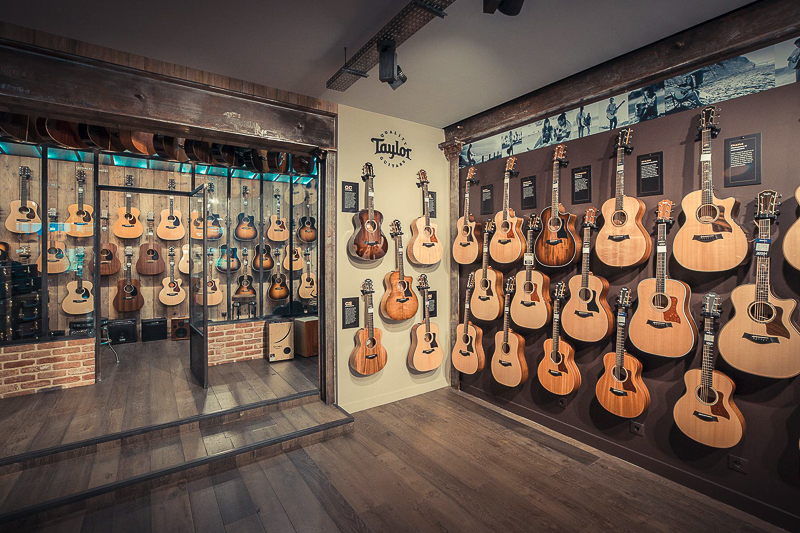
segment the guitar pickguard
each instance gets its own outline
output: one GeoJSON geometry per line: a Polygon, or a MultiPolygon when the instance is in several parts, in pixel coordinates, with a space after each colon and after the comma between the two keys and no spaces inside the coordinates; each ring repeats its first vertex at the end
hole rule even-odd
{"type": "Polygon", "coordinates": [[[726,220],[725,215],[725,210],[724,206],[717,205],[717,208],[719,213],[718,217],[711,225],[714,232],[721,233],[732,233],[732,227],[730,223],[726,220]]]}
{"type": "Polygon", "coordinates": [[[681,323],[680,316],[677,310],[677,305],[678,301],[677,297],[670,296],[671,304],[669,308],[663,312],[663,317],[665,321],[674,323],[679,324],[681,323]]]}

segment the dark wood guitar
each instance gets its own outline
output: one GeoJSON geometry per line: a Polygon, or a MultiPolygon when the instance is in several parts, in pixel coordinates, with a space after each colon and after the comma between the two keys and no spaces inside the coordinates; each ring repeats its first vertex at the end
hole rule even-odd
{"type": "Polygon", "coordinates": [[[200,141],[189,139],[185,139],[183,148],[186,155],[190,161],[207,164],[211,164],[213,162],[210,145],[207,141],[200,141]]]}
{"type": "Polygon", "coordinates": [[[272,250],[269,244],[263,243],[263,250],[260,244],[255,246],[254,257],[251,268],[254,273],[261,271],[267,271],[272,269],[274,265],[274,261],[272,257],[272,250]]]}
{"type": "Polygon", "coordinates": [[[541,385],[552,394],[564,396],[575,392],[581,386],[581,376],[574,359],[575,352],[572,346],[560,337],[561,306],[565,298],[565,285],[563,281],[557,284],[553,296],[553,314],[552,337],[544,341],[544,355],[538,367],[537,373],[541,385]]]}
{"type": "Polygon", "coordinates": [[[361,291],[365,301],[365,327],[358,330],[355,335],[355,346],[349,358],[349,364],[353,371],[363,376],[372,375],[383,369],[387,361],[387,353],[382,344],[382,331],[373,325],[373,310],[372,295],[374,291],[372,280],[367,279],[363,282],[361,291]]]}
{"type": "Polygon", "coordinates": [[[241,267],[241,263],[238,257],[238,251],[236,247],[229,248],[227,245],[221,245],[219,258],[217,259],[216,266],[217,270],[222,273],[229,274],[238,271],[241,267]]]}
{"type": "Polygon", "coordinates": [[[226,166],[242,166],[242,162],[241,157],[238,157],[236,148],[230,145],[212,142],[211,147],[211,154],[214,161],[218,164],[226,166]]]}
{"type": "Polygon", "coordinates": [[[412,288],[413,278],[404,274],[404,266],[402,238],[403,233],[401,224],[399,220],[394,220],[391,224],[391,237],[395,240],[396,261],[397,269],[386,274],[384,281],[385,291],[380,303],[380,310],[383,316],[389,320],[400,321],[406,320],[415,316],[418,309],[418,299],[412,288]]]}
{"type": "Polygon", "coordinates": [[[354,232],[349,249],[352,255],[359,259],[366,260],[373,260],[381,258],[388,252],[388,242],[382,231],[381,225],[383,221],[383,216],[381,212],[374,209],[374,190],[373,181],[375,177],[372,163],[365,163],[362,170],[362,179],[365,183],[367,208],[354,215],[353,220],[354,232]]]}
{"type": "Polygon", "coordinates": [[[287,276],[281,271],[280,258],[280,251],[276,247],[274,254],[276,266],[270,279],[270,285],[268,291],[268,296],[271,300],[278,301],[285,299],[289,296],[289,290],[287,284],[287,276]]]}
{"type": "MultiPolygon", "coordinates": [[[[109,215],[107,210],[101,210],[101,244],[99,253],[100,257],[100,272],[101,276],[105,276],[115,274],[121,270],[121,263],[117,255],[118,248],[115,244],[108,242],[108,225],[109,215]]],[[[89,263],[89,269],[90,273],[94,273],[94,266],[95,262],[94,260],[89,263]]]]}
{"type": "Polygon", "coordinates": [[[526,251],[526,242],[522,232],[523,218],[515,216],[514,212],[509,206],[509,196],[510,178],[515,172],[516,157],[507,158],[504,179],[503,209],[495,215],[494,220],[496,228],[496,232],[490,244],[490,255],[496,262],[506,264],[518,261],[526,251]]]}
{"type": "Polygon", "coordinates": [[[28,115],[4,112],[0,112],[0,137],[9,140],[37,144],[45,142],[38,133],[36,129],[35,120],[28,115]]]}
{"type": "Polygon", "coordinates": [[[269,169],[274,172],[283,174],[289,172],[290,155],[285,152],[278,152],[270,151],[267,156],[269,169]]]}
{"type": "Polygon", "coordinates": [[[268,153],[266,150],[256,149],[242,149],[241,152],[242,161],[245,167],[252,172],[261,173],[265,173],[269,172],[268,161],[268,153]]]}
{"type": "Polygon", "coordinates": [[[144,304],[144,300],[140,290],[140,280],[132,278],[132,263],[133,249],[130,245],[125,247],[125,278],[117,280],[117,291],[112,301],[113,307],[120,313],[140,311],[144,304]]]}
{"type": "Polygon", "coordinates": [[[162,254],[162,249],[160,245],[155,242],[154,233],[154,213],[150,212],[146,215],[147,228],[146,238],[149,240],[140,246],[139,258],[136,264],[136,270],[141,275],[157,275],[163,273],[166,267],[162,254]]]}
{"type": "Polygon", "coordinates": [[[430,321],[430,312],[427,303],[427,292],[429,288],[426,274],[420,274],[417,287],[420,292],[423,304],[423,321],[411,327],[411,346],[408,353],[407,361],[408,367],[417,372],[427,372],[435,370],[441,366],[444,356],[440,338],[438,325],[430,321]]]}
{"type": "Polygon", "coordinates": [[[109,132],[105,127],[86,124],[87,123],[79,123],[77,131],[79,136],[84,144],[89,147],[107,151],[113,151],[114,149],[109,132]]]}
{"type": "Polygon", "coordinates": [[[232,298],[240,300],[247,300],[255,298],[257,294],[253,286],[253,277],[247,273],[248,259],[248,248],[242,248],[242,260],[244,265],[243,274],[238,277],[237,282],[237,287],[232,298]]]}
{"type": "Polygon", "coordinates": [[[176,137],[159,134],[155,134],[153,138],[153,144],[156,154],[163,159],[172,161],[185,162],[189,160],[189,159],[184,150],[183,143],[183,139],[176,137]]]}
{"type": "Polygon", "coordinates": [[[153,141],[154,134],[142,132],[136,132],[128,130],[117,130],[116,132],[112,131],[112,143],[120,145],[126,150],[135,154],[146,155],[151,156],[156,154],[153,141]]]}
{"type": "Polygon", "coordinates": [[[42,222],[38,212],[38,204],[30,199],[30,193],[29,184],[31,180],[31,171],[29,167],[25,166],[19,166],[20,200],[13,200],[10,204],[9,213],[5,221],[5,226],[8,231],[15,234],[34,234],[40,232],[42,228],[42,222]]]}
{"type": "Polygon", "coordinates": [[[242,186],[243,210],[237,217],[237,224],[234,231],[234,237],[240,241],[254,241],[258,236],[258,230],[254,222],[255,216],[247,214],[249,188],[246,184],[242,186]]]}
{"type": "Polygon", "coordinates": [[[300,218],[300,226],[298,230],[298,237],[302,242],[309,243],[315,241],[317,237],[316,218],[313,217],[310,206],[310,200],[308,191],[306,191],[304,203],[306,214],[300,218]]]}
{"type": "Polygon", "coordinates": [[[481,256],[481,252],[483,245],[482,224],[475,221],[473,215],[469,212],[470,200],[470,186],[479,183],[474,177],[475,167],[470,167],[465,182],[464,207],[464,215],[457,220],[457,235],[454,241],[452,250],[454,259],[458,264],[471,264],[477,261],[481,256]]]}
{"type": "Polygon", "coordinates": [[[472,314],[478,319],[484,321],[492,321],[499,317],[502,312],[504,295],[503,294],[503,275],[487,265],[489,255],[488,246],[495,229],[494,222],[490,219],[486,221],[483,245],[483,253],[482,268],[475,272],[476,282],[476,287],[470,302],[472,314]]]}
{"type": "Polygon", "coordinates": [[[559,200],[560,180],[560,169],[568,165],[565,155],[566,151],[565,145],[559,144],[555,149],[553,160],[552,204],[543,211],[540,218],[543,222],[543,229],[537,238],[535,246],[535,257],[543,265],[550,267],[561,267],[571,264],[577,257],[577,251],[581,246],[581,240],[576,229],[576,216],[566,212],[559,200]]]}
{"type": "Polygon", "coordinates": [[[474,374],[483,370],[485,366],[485,355],[482,346],[483,330],[479,327],[470,322],[470,298],[475,286],[475,274],[470,272],[467,282],[467,287],[464,302],[464,322],[457,327],[456,338],[451,357],[454,368],[460,372],[467,374],[474,374]]]}
{"type": "Polygon", "coordinates": [[[38,135],[42,138],[44,142],[53,144],[62,148],[71,149],[87,149],[89,148],[82,140],[78,132],[78,124],[73,122],[39,117],[36,121],[35,125],[38,135]]]}
{"type": "Polygon", "coordinates": [[[502,330],[498,331],[495,336],[495,349],[492,359],[491,368],[494,379],[499,383],[508,387],[516,387],[526,382],[528,378],[528,366],[524,355],[525,339],[520,335],[512,331],[510,327],[510,306],[511,298],[515,290],[515,279],[511,277],[506,281],[504,313],[504,322],[502,330]]]}

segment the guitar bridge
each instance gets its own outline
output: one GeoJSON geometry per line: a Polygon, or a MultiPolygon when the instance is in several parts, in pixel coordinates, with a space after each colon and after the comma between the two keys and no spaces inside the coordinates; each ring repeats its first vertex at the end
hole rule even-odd
{"type": "Polygon", "coordinates": [[[694,235],[692,240],[698,241],[704,243],[708,243],[723,238],[721,234],[713,234],[709,235],[694,235]]]}
{"type": "Polygon", "coordinates": [[[630,239],[630,235],[624,234],[626,235],[609,235],[607,239],[616,242],[621,242],[625,240],[630,239]]]}
{"type": "Polygon", "coordinates": [[[376,246],[380,244],[380,242],[378,241],[365,241],[365,245],[370,246],[376,246]]]}
{"type": "Polygon", "coordinates": [[[611,393],[617,396],[628,396],[628,392],[626,391],[612,387],[609,389],[611,393]]]}
{"type": "Polygon", "coordinates": [[[377,354],[368,354],[370,355],[366,355],[365,358],[366,359],[368,360],[377,358],[377,354]]]}
{"type": "Polygon", "coordinates": [[[594,313],[587,311],[579,311],[577,310],[573,313],[577,316],[581,318],[588,318],[592,317],[594,313]]]}
{"type": "Polygon", "coordinates": [[[757,344],[766,344],[779,343],[779,339],[777,337],[747,333],[743,333],[743,338],[757,344]]]}
{"type": "Polygon", "coordinates": [[[536,302],[530,301],[524,301],[520,302],[523,305],[521,306],[528,307],[535,306],[536,304],[536,302]]]}
{"type": "Polygon", "coordinates": [[[508,367],[512,365],[512,363],[507,361],[499,360],[499,364],[504,367],[508,367]]]}
{"type": "Polygon", "coordinates": [[[706,422],[716,422],[718,421],[718,417],[707,413],[703,413],[698,411],[693,411],[693,415],[699,419],[706,422]]]}
{"type": "Polygon", "coordinates": [[[394,300],[398,303],[404,303],[408,301],[410,299],[408,298],[401,298],[394,300]]]}
{"type": "Polygon", "coordinates": [[[473,243],[469,242],[462,242],[458,244],[462,247],[467,247],[471,245],[473,243]]]}
{"type": "Polygon", "coordinates": [[[498,240],[499,244],[503,245],[507,244],[511,242],[511,239],[500,239],[498,240]]]}
{"type": "Polygon", "coordinates": [[[432,349],[426,349],[428,350],[424,350],[421,352],[427,355],[432,353],[435,351],[432,349]]]}
{"type": "Polygon", "coordinates": [[[672,323],[663,321],[646,320],[646,324],[649,325],[654,328],[659,329],[672,328],[672,323]]]}
{"type": "Polygon", "coordinates": [[[557,245],[561,243],[563,239],[559,238],[557,239],[550,239],[546,240],[546,243],[549,245],[557,245]]]}
{"type": "Polygon", "coordinates": [[[549,375],[550,374],[557,377],[562,376],[562,372],[556,370],[550,369],[548,371],[549,375]]]}
{"type": "Polygon", "coordinates": [[[478,299],[481,301],[486,301],[490,300],[490,297],[486,296],[478,296],[478,299]]]}
{"type": "Polygon", "coordinates": [[[464,356],[465,357],[469,357],[471,354],[471,352],[463,350],[459,350],[460,355],[464,356]]]}
{"type": "Polygon", "coordinates": [[[436,245],[433,243],[422,243],[422,246],[430,248],[430,247],[434,247],[436,245]]]}

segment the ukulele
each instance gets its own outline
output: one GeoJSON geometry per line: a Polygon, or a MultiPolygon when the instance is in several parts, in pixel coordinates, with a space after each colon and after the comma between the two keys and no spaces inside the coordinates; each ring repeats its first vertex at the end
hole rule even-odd
{"type": "Polygon", "coordinates": [[[570,264],[577,258],[577,250],[581,245],[581,240],[576,229],[576,216],[566,212],[559,200],[560,169],[567,166],[568,162],[565,157],[566,146],[560,143],[555,149],[553,160],[552,204],[543,211],[540,218],[545,222],[543,230],[537,238],[535,246],[535,257],[538,262],[549,267],[562,267],[570,264]]]}
{"type": "Polygon", "coordinates": [[[672,411],[676,424],[682,432],[695,441],[714,448],[731,448],[741,441],[746,426],[744,418],[733,400],[735,384],[729,377],[714,368],[715,320],[719,318],[721,313],[721,299],[714,293],[708,293],[704,299],[703,313],[704,319],[702,368],[688,370],[684,377],[686,392],[678,401],[672,411]]]}
{"type": "Polygon", "coordinates": [[[510,301],[515,289],[515,283],[514,278],[509,278],[506,283],[506,290],[504,310],[504,320],[503,329],[495,334],[495,349],[492,359],[491,368],[494,379],[499,383],[508,387],[516,387],[524,383],[528,378],[528,368],[524,353],[525,342],[523,337],[510,329],[510,301]]]}
{"type": "MultiPolygon", "coordinates": [[[[510,313],[514,323],[521,327],[534,330],[544,327],[550,319],[551,305],[549,292],[550,278],[535,269],[535,258],[533,252],[524,252],[524,259],[525,269],[518,272],[515,277],[515,285],[517,289],[512,300],[510,313]]],[[[535,213],[530,215],[527,233],[527,250],[533,250],[533,234],[540,229],[540,222],[538,217],[535,213]]]]}
{"type": "Polygon", "coordinates": [[[93,211],[92,207],[84,203],[84,186],[86,179],[84,170],[78,170],[76,179],[77,185],[77,203],[68,206],[69,216],[65,222],[67,229],[67,235],[77,238],[88,237],[92,237],[94,230],[94,222],[92,217],[93,211]]]}
{"type": "MultiPolygon", "coordinates": [[[[48,238],[49,243],[46,252],[48,274],[58,274],[66,271],[70,268],[70,263],[67,252],[66,245],[62,240],[60,240],[62,232],[58,229],[57,214],[56,208],[48,208],[49,228],[50,234],[55,233],[55,238],[51,237],[48,238]]],[[[42,253],[36,261],[36,265],[40,272],[42,271],[42,253]]]]}
{"type": "Polygon", "coordinates": [[[612,267],[627,267],[639,265],[647,261],[650,255],[652,245],[650,237],[642,224],[646,209],[644,202],[637,198],[624,195],[624,156],[632,153],[631,137],[632,133],[631,128],[624,128],[618,132],[616,147],[616,189],[615,198],[607,200],[601,208],[602,214],[605,222],[598,233],[595,245],[595,251],[599,260],[612,267]]]}
{"type": "Polygon", "coordinates": [[[294,248],[290,254],[288,244],[284,249],[284,254],[283,267],[285,271],[301,272],[305,264],[298,248],[294,248]]]}
{"type": "Polygon", "coordinates": [[[777,217],[778,193],[767,189],[757,195],[755,219],[758,227],[758,235],[755,242],[756,274],[755,284],[739,285],[730,294],[734,315],[722,328],[719,335],[719,353],[733,367],[744,372],[771,378],[790,378],[800,374],[800,334],[790,319],[797,303],[790,299],[779,299],[773,294],[770,283],[770,229],[772,221],[777,217]]]}
{"type": "Polygon", "coordinates": [[[516,175],[515,166],[516,158],[512,156],[507,159],[504,177],[503,210],[495,215],[494,220],[496,228],[496,232],[490,244],[490,255],[496,262],[507,264],[519,260],[526,251],[526,242],[521,230],[523,219],[514,215],[514,211],[509,206],[509,190],[510,178],[512,174],[516,175]]]}
{"type": "Polygon", "coordinates": [[[700,116],[700,123],[702,150],[700,157],[701,165],[702,188],[687,195],[683,200],[681,206],[687,218],[673,241],[673,254],[676,261],[686,269],[702,272],[719,272],[733,269],[742,263],[749,251],[748,237],[745,232],[733,219],[738,212],[739,202],[733,197],[721,200],[715,196],[711,166],[711,139],[716,138],[720,130],[716,123],[717,108],[710,106],[703,109],[700,116]]]}
{"type": "Polygon", "coordinates": [[[243,274],[238,277],[237,283],[237,287],[232,298],[239,300],[251,299],[256,297],[256,292],[253,287],[253,277],[247,273],[248,259],[248,248],[242,248],[242,255],[244,266],[243,274]]]}
{"type": "Polygon", "coordinates": [[[62,309],[65,314],[72,315],[82,315],[94,312],[94,297],[92,293],[93,288],[93,284],[82,280],[85,251],[84,247],[77,247],[76,259],[75,280],[67,283],[66,290],[67,294],[62,301],[62,309]]]}
{"type": "Polygon", "coordinates": [[[373,260],[381,258],[388,252],[388,242],[382,231],[381,225],[383,221],[383,216],[381,212],[374,209],[374,172],[372,164],[368,162],[362,167],[362,179],[365,183],[367,208],[361,210],[353,216],[352,222],[354,227],[354,233],[348,248],[355,257],[364,260],[373,260]]]}
{"type": "Polygon", "coordinates": [[[216,263],[216,267],[218,271],[225,274],[229,274],[238,271],[241,267],[241,263],[238,257],[238,250],[234,247],[229,248],[227,245],[221,245],[219,249],[220,251],[220,255],[216,263]]]}
{"type": "Polygon", "coordinates": [[[154,213],[149,211],[146,217],[147,225],[147,232],[146,237],[149,240],[140,246],[139,258],[136,264],[136,269],[139,274],[144,275],[158,275],[165,271],[166,266],[162,256],[162,248],[155,241],[153,230],[154,224],[154,213]]]}
{"type": "Polygon", "coordinates": [[[423,304],[423,322],[415,324],[411,329],[411,346],[408,353],[407,363],[410,368],[418,372],[425,372],[432,371],[440,367],[443,361],[444,353],[439,338],[439,329],[437,324],[431,323],[427,297],[429,286],[426,274],[420,274],[417,287],[420,292],[423,304]]]}
{"type": "Polygon", "coordinates": [[[630,321],[629,335],[631,343],[638,349],[649,354],[672,358],[684,356],[694,348],[697,338],[697,329],[689,308],[691,297],[691,288],[684,282],[667,278],[667,231],[672,224],[671,211],[674,205],[672,201],[665,199],[658,203],[657,214],[656,277],[640,281],[637,290],[639,304],[630,321]]]}
{"type": "Polygon", "coordinates": [[[476,288],[472,295],[470,303],[472,313],[475,318],[485,321],[492,321],[499,317],[503,308],[503,276],[488,265],[489,249],[489,242],[495,230],[494,222],[490,219],[486,221],[483,245],[483,252],[482,267],[476,273],[476,288]]]}
{"type": "Polygon", "coordinates": [[[597,212],[595,208],[588,208],[585,214],[583,226],[582,257],[581,276],[575,275],[568,282],[570,297],[563,309],[562,320],[564,332],[575,340],[591,343],[600,341],[608,336],[613,332],[614,324],[613,315],[607,301],[609,286],[608,280],[591,273],[589,269],[590,251],[590,240],[591,230],[596,227],[595,223],[597,212]]]}
{"type": "Polygon", "coordinates": [[[301,276],[299,289],[298,290],[298,296],[302,299],[312,299],[317,297],[317,280],[316,275],[312,272],[310,259],[311,253],[308,249],[303,252],[306,259],[306,272],[301,276]]]}
{"type": "Polygon", "coordinates": [[[261,244],[255,246],[254,259],[251,265],[251,268],[254,273],[258,271],[267,271],[272,269],[274,265],[274,261],[272,257],[272,250],[268,243],[263,243],[263,250],[261,244]]]}
{"type": "MultiPolygon", "coordinates": [[[[116,274],[121,268],[121,263],[117,255],[118,249],[116,245],[107,241],[109,213],[105,210],[101,210],[101,242],[99,254],[100,256],[100,272],[101,276],[116,274]]],[[[94,261],[89,262],[89,269],[90,273],[94,273],[94,261]]]]}
{"type": "Polygon", "coordinates": [[[278,242],[283,242],[289,239],[289,232],[285,218],[281,218],[281,197],[280,193],[276,191],[274,195],[276,210],[275,214],[270,216],[270,224],[267,232],[267,236],[271,241],[278,242]]]}
{"type": "Polygon", "coordinates": [[[417,314],[418,304],[417,297],[412,288],[413,278],[404,274],[403,246],[402,241],[402,228],[399,220],[394,220],[391,224],[391,237],[395,240],[396,261],[397,269],[385,274],[384,281],[385,291],[380,303],[380,311],[385,318],[396,321],[402,321],[413,317],[417,314]]]}
{"type": "Polygon", "coordinates": [[[117,280],[117,292],[112,302],[114,308],[120,313],[138,311],[144,306],[144,300],[140,290],[140,280],[132,278],[132,264],[131,259],[133,255],[133,248],[130,246],[125,246],[125,278],[117,280]]]}
{"type": "Polygon", "coordinates": [[[460,264],[471,264],[477,261],[480,257],[482,246],[482,225],[474,220],[473,215],[469,212],[470,196],[470,186],[478,183],[478,180],[474,179],[475,168],[470,167],[465,182],[464,205],[464,215],[457,220],[457,235],[452,247],[454,260],[460,264]]]}
{"type": "MultiPolygon", "coordinates": [[[[200,279],[196,282],[194,287],[195,297],[195,302],[199,305],[203,305],[204,294],[207,306],[211,307],[218,305],[222,302],[223,298],[220,281],[218,278],[208,278],[204,285],[200,279]]],[[[208,263],[208,274],[210,275],[213,270],[213,248],[209,247],[207,251],[208,263]]]]}
{"type": "Polygon", "coordinates": [[[552,338],[544,340],[544,355],[538,367],[537,373],[541,385],[552,394],[566,396],[577,390],[581,384],[581,376],[574,359],[575,352],[572,346],[560,337],[561,305],[565,298],[565,285],[563,281],[557,284],[553,296],[553,315],[552,338]]]}
{"type": "Polygon", "coordinates": [[[278,266],[270,278],[270,285],[268,291],[268,297],[272,300],[279,301],[289,297],[289,290],[287,286],[287,276],[281,272],[280,261],[280,252],[277,248],[274,250],[275,262],[278,266]]]}
{"type": "MultiPolygon", "coordinates": [[[[783,251],[785,260],[793,267],[798,270],[800,270],[800,220],[794,222],[786,233],[783,243],[783,251]]],[[[795,192],[795,198],[800,205],[800,187],[798,187],[795,192]]]]}
{"type": "Polygon", "coordinates": [[[458,371],[467,374],[474,374],[483,370],[485,366],[485,355],[482,346],[483,330],[470,322],[470,298],[475,285],[475,274],[470,272],[467,282],[464,310],[464,322],[457,327],[456,338],[451,357],[453,366],[458,371]]]}
{"type": "MultiPolygon", "coordinates": [[[[178,210],[174,208],[174,196],[170,195],[168,198],[169,204],[169,208],[161,211],[161,216],[159,224],[156,231],[157,236],[161,239],[167,241],[175,241],[182,240],[185,235],[185,229],[182,223],[182,213],[178,210]]],[[[174,191],[176,187],[176,183],[174,179],[169,179],[168,185],[169,191],[174,191]]]]}
{"type": "Polygon", "coordinates": [[[178,264],[178,271],[184,274],[189,275],[189,262],[190,258],[189,251],[189,245],[185,243],[182,247],[182,253],[181,258],[178,264]]]}
{"type": "Polygon", "coordinates": [[[372,295],[374,291],[371,279],[367,279],[363,282],[361,291],[365,301],[365,328],[360,328],[355,335],[355,346],[350,356],[349,363],[352,370],[361,375],[372,375],[383,369],[387,361],[387,353],[381,342],[382,338],[382,331],[373,325],[373,308],[372,295]]]}
{"type": "Polygon", "coordinates": [[[634,418],[642,414],[648,407],[650,403],[650,395],[641,377],[642,365],[638,360],[625,351],[627,310],[630,306],[630,295],[628,287],[622,287],[617,300],[617,328],[616,351],[608,353],[604,356],[604,373],[600,378],[596,386],[596,395],[599,402],[606,410],[615,415],[624,418],[634,418]]]}
{"type": "Polygon", "coordinates": [[[173,306],[181,304],[186,299],[186,292],[182,286],[182,280],[175,276],[175,264],[174,260],[175,254],[175,246],[170,246],[168,250],[169,262],[169,275],[162,280],[162,288],[158,297],[160,302],[166,306],[173,306]]]}
{"type": "Polygon", "coordinates": [[[298,230],[298,237],[302,242],[309,243],[315,241],[317,237],[316,219],[312,215],[310,207],[309,192],[306,190],[304,204],[306,212],[306,215],[300,218],[300,227],[298,230]]]}
{"type": "MultiPolygon", "coordinates": [[[[140,213],[139,209],[132,206],[132,197],[131,193],[126,193],[125,198],[125,208],[117,208],[117,219],[112,227],[112,231],[119,239],[138,239],[143,233],[143,227],[139,219],[140,213]]],[[[127,175],[125,179],[125,187],[133,187],[133,175],[127,175]]]]}
{"type": "Polygon", "coordinates": [[[437,234],[439,224],[431,223],[429,206],[430,202],[430,196],[428,190],[428,179],[425,170],[419,170],[417,186],[422,189],[423,205],[423,211],[424,215],[414,220],[411,225],[411,236],[408,247],[408,258],[411,263],[420,266],[436,265],[442,258],[443,250],[437,234]]]}
{"type": "Polygon", "coordinates": [[[30,194],[29,185],[31,178],[31,171],[29,167],[20,165],[19,169],[20,195],[20,199],[12,201],[10,205],[9,214],[6,219],[5,226],[9,232],[17,234],[35,234],[42,230],[42,222],[38,212],[38,204],[29,199],[30,194]]]}
{"type": "MultiPolygon", "coordinates": [[[[203,218],[197,210],[190,213],[191,222],[190,233],[191,238],[201,240],[205,237],[208,240],[216,240],[221,239],[224,233],[220,219],[220,215],[215,213],[206,213],[206,219],[203,218]]],[[[209,194],[209,199],[208,206],[210,207],[212,203],[210,196],[214,194],[215,188],[213,183],[206,183],[209,194]]]]}
{"type": "MultiPolygon", "coordinates": [[[[253,215],[248,215],[244,212],[243,212],[238,215],[237,220],[238,221],[234,231],[234,237],[240,241],[251,241],[256,239],[258,235],[258,230],[255,225],[253,215]]],[[[249,193],[249,188],[246,184],[242,186],[243,210],[247,211],[248,202],[247,198],[249,193]]]]}

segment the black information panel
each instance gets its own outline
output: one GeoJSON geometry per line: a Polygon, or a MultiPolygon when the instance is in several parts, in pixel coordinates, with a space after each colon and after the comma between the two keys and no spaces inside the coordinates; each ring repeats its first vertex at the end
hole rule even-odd
{"type": "Polygon", "coordinates": [[[572,171],[572,203],[575,204],[590,203],[592,200],[592,183],[591,166],[583,166],[585,167],[574,168],[572,171]]]}
{"type": "Polygon", "coordinates": [[[358,183],[342,181],[342,212],[357,213],[359,210],[359,188],[358,183]]]}
{"type": "Polygon", "coordinates": [[[342,323],[343,321],[342,329],[348,329],[357,328],[359,325],[359,297],[342,298],[342,323]]]}
{"type": "Polygon", "coordinates": [[[489,215],[494,214],[493,191],[493,185],[490,184],[481,186],[480,191],[481,191],[480,200],[481,209],[480,210],[481,215],[489,215]]]}
{"type": "Polygon", "coordinates": [[[521,207],[522,210],[532,209],[536,208],[537,201],[536,200],[536,175],[520,179],[520,185],[521,207]]]}
{"type": "Polygon", "coordinates": [[[743,136],[725,139],[724,146],[724,186],[729,187],[761,184],[761,132],[743,136]]]}
{"type": "Polygon", "coordinates": [[[436,198],[436,192],[429,191],[429,201],[428,206],[429,214],[430,218],[436,218],[436,205],[437,207],[436,198]]]}
{"type": "Polygon", "coordinates": [[[637,196],[650,196],[663,194],[663,152],[654,152],[656,153],[645,154],[637,156],[637,196]]]}
{"type": "Polygon", "coordinates": [[[427,290],[427,305],[429,313],[429,317],[433,318],[437,317],[437,291],[433,290],[427,290]]]}

